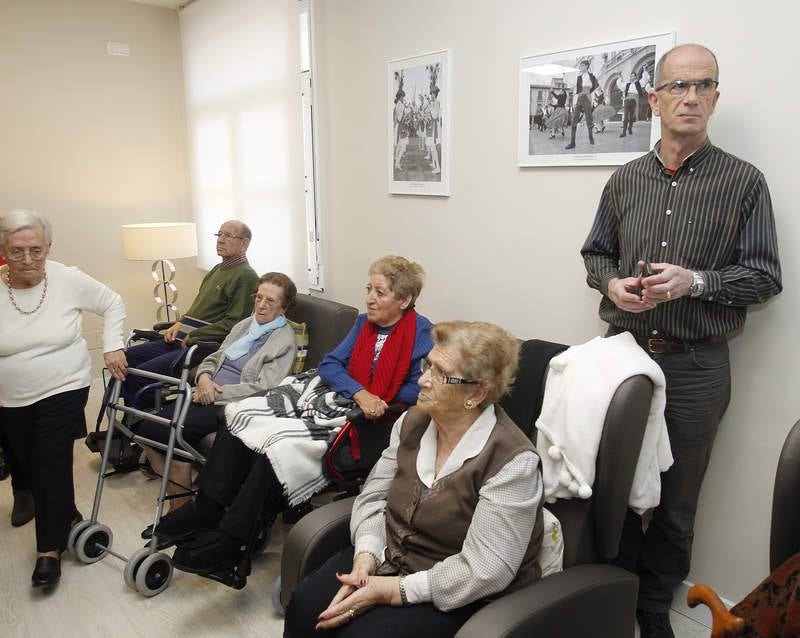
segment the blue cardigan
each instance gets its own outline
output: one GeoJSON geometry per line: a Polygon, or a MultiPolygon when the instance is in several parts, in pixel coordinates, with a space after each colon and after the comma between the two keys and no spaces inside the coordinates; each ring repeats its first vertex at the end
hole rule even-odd
{"type": "MultiPolygon", "coordinates": [[[[319,367],[319,373],[323,380],[332,390],[349,398],[364,387],[349,375],[348,366],[353,349],[362,327],[367,320],[367,314],[360,314],[353,327],[342,342],[333,350],[324,357],[319,367]]],[[[434,345],[431,334],[432,323],[425,317],[417,313],[415,342],[408,374],[392,401],[410,406],[416,403],[419,390],[418,381],[421,375],[420,362],[430,351],[434,345]]],[[[379,332],[383,334],[391,332],[393,327],[379,328],[379,332]]]]}

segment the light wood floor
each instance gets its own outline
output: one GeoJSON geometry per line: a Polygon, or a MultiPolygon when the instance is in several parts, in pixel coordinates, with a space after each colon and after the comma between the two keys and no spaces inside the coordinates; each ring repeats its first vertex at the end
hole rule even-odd
{"type": "MultiPolygon", "coordinates": [[[[81,638],[136,637],[147,638],[224,636],[278,638],[282,635],[282,618],[273,611],[270,598],[275,579],[279,572],[281,550],[287,529],[279,522],[274,530],[271,545],[253,564],[253,571],[245,588],[238,591],[196,576],[176,571],[169,587],[157,597],[146,598],[128,588],[123,581],[123,562],[111,556],[91,565],[83,565],[65,553],[62,563],[62,580],[56,590],[47,595],[29,586],[35,557],[34,527],[32,522],[20,528],[11,528],[9,521],[12,500],[10,480],[0,482],[0,638],[81,638]]],[[[108,478],[105,485],[99,520],[110,526],[114,535],[113,550],[128,556],[143,545],[139,533],[154,517],[158,481],[148,481],[138,472],[108,478]]],[[[90,453],[81,441],[75,444],[76,503],[86,517],[90,515],[99,465],[99,455],[90,453]]],[[[685,615],[672,611],[673,624],[677,638],[708,638],[710,631],[685,615]]],[[[97,413],[97,393],[93,392],[87,410],[87,420],[92,423],[97,413]]]]}

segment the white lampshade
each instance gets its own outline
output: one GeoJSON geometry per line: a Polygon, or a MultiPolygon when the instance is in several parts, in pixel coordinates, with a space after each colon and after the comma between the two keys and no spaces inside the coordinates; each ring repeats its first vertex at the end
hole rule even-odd
{"type": "Polygon", "coordinates": [[[162,223],[130,224],[122,226],[123,253],[127,259],[149,261],[165,259],[176,259],[196,256],[198,252],[195,222],[164,222],[162,223]]]}

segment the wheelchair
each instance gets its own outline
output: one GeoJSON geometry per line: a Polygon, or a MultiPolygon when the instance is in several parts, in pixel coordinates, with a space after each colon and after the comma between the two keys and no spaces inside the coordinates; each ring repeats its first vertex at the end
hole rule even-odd
{"type": "MultiPolygon", "coordinates": [[[[323,492],[334,493],[333,501],[357,495],[367,476],[388,444],[394,422],[405,409],[403,405],[393,404],[381,419],[367,420],[360,408],[354,408],[347,413],[344,425],[330,437],[326,453],[321,460],[324,474],[330,482],[323,492]]],[[[265,550],[271,539],[271,530],[279,512],[266,512],[262,509],[254,518],[249,537],[241,549],[238,560],[231,566],[227,566],[217,571],[209,571],[195,574],[238,590],[244,588],[252,569],[252,560],[265,550]]],[[[301,511],[300,518],[314,509],[308,501],[309,506],[301,511]]],[[[285,524],[288,509],[285,505],[283,511],[285,524]]],[[[280,578],[274,588],[280,593],[280,578]]]]}
{"type": "MultiPolygon", "coordinates": [[[[125,473],[144,468],[141,458],[142,450],[122,433],[118,428],[113,432],[113,440],[110,457],[112,469],[106,476],[118,473],[125,473]]],[[[168,376],[179,379],[184,358],[188,358],[190,346],[196,346],[191,355],[190,362],[194,365],[199,364],[204,358],[218,349],[221,342],[206,340],[189,340],[187,348],[175,360],[168,376]]],[[[87,435],[84,443],[93,453],[102,453],[107,432],[101,428],[112,386],[103,371],[103,377],[105,392],[94,430],[87,435]]],[[[168,398],[172,390],[161,382],[155,382],[144,387],[136,394],[131,407],[138,407],[144,395],[153,394],[153,409],[157,412],[168,398]]],[[[171,322],[162,322],[154,325],[151,330],[133,329],[126,341],[126,350],[139,342],[151,342],[163,339],[163,331],[172,326],[171,322]]]]}

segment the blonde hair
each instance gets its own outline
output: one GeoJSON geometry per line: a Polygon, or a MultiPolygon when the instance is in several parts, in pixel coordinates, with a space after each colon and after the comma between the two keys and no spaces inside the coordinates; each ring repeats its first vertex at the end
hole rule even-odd
{"type": "Polygon", "coordinates": [[[411,300],[408,309],[413,308],[424,284],[424,269],[418,264],[400,256],[389,255],[381,258],[373,263],[368,270],[368,275],[382,275],[387,279],[391,291],[398,300],[409,296],[411,300]]]}
{"type": "Polygon", "coordinates": [[[486,390],[487,395],[482,405],[495,403],[508,392],[509,387],[514,380],[518,368],[519,348],[517,340],[504,329],[494,324],[483,322],[449,321],[435,324],[432,333],[435,344],[454,356],[458,369],[465,378],[476,381],[486,390]]]}

